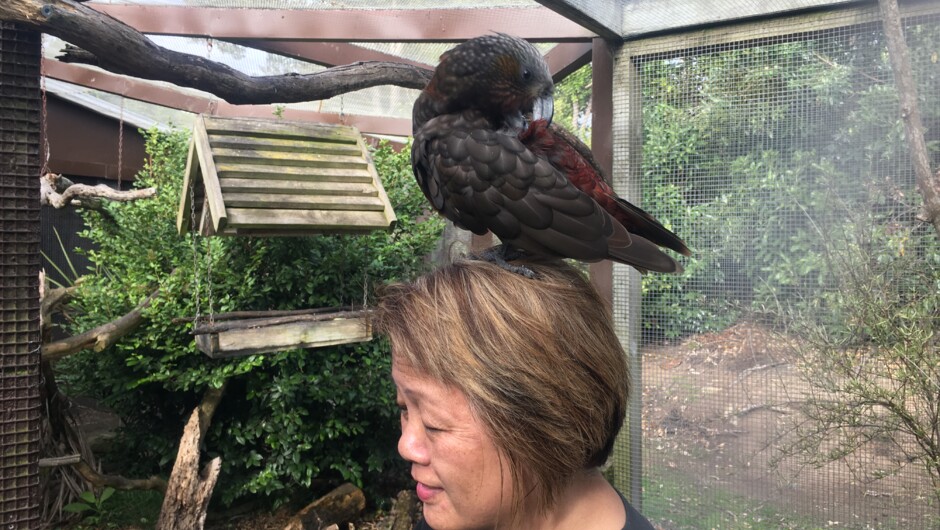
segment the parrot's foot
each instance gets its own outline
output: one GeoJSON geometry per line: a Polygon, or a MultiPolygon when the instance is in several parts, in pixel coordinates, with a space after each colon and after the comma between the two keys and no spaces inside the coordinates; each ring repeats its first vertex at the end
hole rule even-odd
{"type": "Polygon", "coordinates": [[[489,262],[503,269],[530,279],[537,278],[538,275],[530,269],[521,265],[514,265],[507,262],[513,260],[526,256],[525,252],[509,246],[505,244],[501,244],[484,250],[475,256],[478,259],[489,262]]]}

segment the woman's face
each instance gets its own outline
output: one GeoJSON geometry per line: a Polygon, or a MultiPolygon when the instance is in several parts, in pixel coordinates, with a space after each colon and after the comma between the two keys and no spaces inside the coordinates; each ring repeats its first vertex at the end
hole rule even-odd
{"type": "Polygon", "coordinates": [[[465,396],[458,390],[435,381],[394,361],[391,373],[397,389],[397,402],[401,410],[402,433],[397,447],[401,456],[412,464],[411,475],[418,482],[416,491],[419,498],[424,504],[423,514],[429,525],[436,530],[463,530],[495,528],[497,521],[509,521],[512,486],[507,465],[485,429],[473,413],[465,396]]]}

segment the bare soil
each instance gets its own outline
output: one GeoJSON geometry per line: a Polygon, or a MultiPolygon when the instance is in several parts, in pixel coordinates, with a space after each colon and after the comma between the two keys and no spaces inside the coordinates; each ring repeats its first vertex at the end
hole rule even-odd
{"type": "Polygon", "coordinates": [[[680,473],[689,483],[709,491],[719,491],[747,501],[728,506],[728,520],[733,522],[736,510],[752,509],[756,505],[794,513],[815,521],[819,528],[928,528],[927,515],[937,512],[930,508],[930,483],[925,471],[906,461],[888,441],[874,442],[851,456],[819,467],[806,465],[799,456],[786,456],[785,447],[794,440],[794,427],[805,419],[800,409],[809,388],[801,376],[793,337],[782,337],[755,323],[740,323],[721,332],[698,335],[674,345],[649,348],[644,352],[643,383],[644,468],[652,479],[660,469],[680,473]],[[900,464],[902,471],[882,476],[900,464]]]}

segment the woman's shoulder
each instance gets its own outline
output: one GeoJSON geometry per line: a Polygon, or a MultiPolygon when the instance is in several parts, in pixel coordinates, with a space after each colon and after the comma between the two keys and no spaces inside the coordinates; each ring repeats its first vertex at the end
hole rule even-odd
{"type": "Polygon", "coordinates": [[[627,519],[623,530],[655,530],[651,523],[638,511],[630,504],[622,493],[618,491],[625,508],[627,519]]]}

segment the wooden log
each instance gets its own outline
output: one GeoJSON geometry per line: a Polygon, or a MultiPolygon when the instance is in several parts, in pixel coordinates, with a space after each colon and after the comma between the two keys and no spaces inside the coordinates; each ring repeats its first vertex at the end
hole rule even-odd
{"type": "Polygon", "coordinates": [[[349,483],[345,483],[303,508],[289,521],[283,530],[324,530],[332,525],[338,525],[354,521],[365,508],[365,496],[360,489],[349,483]]]}

